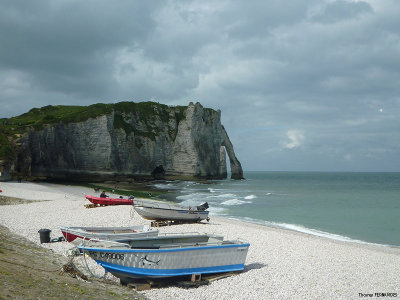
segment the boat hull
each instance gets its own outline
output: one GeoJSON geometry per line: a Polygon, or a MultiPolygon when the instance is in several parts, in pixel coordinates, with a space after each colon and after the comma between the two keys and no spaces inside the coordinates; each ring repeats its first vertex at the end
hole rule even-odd
{"type": "Polygon", "coordinates": [[[202,211],[179,209],[169,209],[157,207],[134,206],[135,211],[145,219],[152,220],[166,220],[189,221],[196,222],[207,219],[209,215],[209,211],[202,211]]]}
{"type": "Polygon", "coordinates": [[[235,244],[218,245],[210,246],[197,246],[181,248],[167,249],[157,249],[153,250],[145,249],[105,249],[89,247],[79,247],[90,256],[107,271],[118,277],[122,280],[127,280],[137,278],[157,278],[181,276],[195,274],[205,274],[236,271],[243,270],[249,244],[240,242],[235,244]]]}
{"type": "Polygon", "coordinates": [[[146,226],[119,227],[61,227],[60,229],[63,235],[67,241],[77,246],[83,243],[83,241],[88,241],[95,242],[99,240],[106,241],[116,241],[129,239],[136,238],[153,237],[158,235],[158,230],[145,225],[146,226]]]}
{"type": "Polygon", "coordinates": [[[85,198],[89,200],[92,203],[98,205],[102,205],[106,206],[113,205],[131,205],[133,204],[133,200],[131,199],[111,198],[95,197],[96,196],[86,195],[85,194],[85,198]]]}

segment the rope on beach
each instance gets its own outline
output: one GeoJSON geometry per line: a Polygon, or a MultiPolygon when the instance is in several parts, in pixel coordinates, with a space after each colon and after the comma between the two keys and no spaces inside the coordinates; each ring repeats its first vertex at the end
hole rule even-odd
{"type": "Polygon", "coordinates": [[[135,212],[133,206],[131,208],[130,215],[130,219],[133,219],[135,214],[135,212]]]}
{"type": "MultiPolygon", "coordinates": [[[[106,274],[106,270],[105,273],[103,275],[99,276],[94,275],[90,269],[87,262],[86,257],[84,246],[86,245],[84,245],[85,243],[86,237],[83,237],[82,247],[82,251],[84,259],[85,265],[88,271],[91,275],[91,276],[95,278],[100,279],[104,278],[106,274]]],[[[89,241],[90,243],[90,238],[89,241]]]]}
{"type": "Polygon", "coordinates": [[[75,265],[73,262],[73,260],[75,256],[73,256],[69,261],[68,263],[64,265],[60,273],[60,275],[65,274],[63,273],[68,273],[71,277],[76,278],[80,278],[86,281],[88,281],[88,277],[81,272],[75,265]]]}

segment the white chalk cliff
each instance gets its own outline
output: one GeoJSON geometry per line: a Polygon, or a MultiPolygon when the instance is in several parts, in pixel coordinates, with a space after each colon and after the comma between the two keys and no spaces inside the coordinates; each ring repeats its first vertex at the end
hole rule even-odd
{"type": "Polygon", "coordinates": [[[156,168],[162,166],[166,178],[171,177],[221,179],[227,178],[226,154],[228,155],[231,169],[231,179],[243,179],[243,173],[241,165],[235,155],[233,146],[221,122],[221,112],[204,107],[199,103],[191,103],[186,107],[173,107],[147,102],[146,113],[132,109],[119,110],[117,106],[108,113],[79,122],[62,122],[47,124],[39,129],[31,129],[22,135],[18,142],[16,160],[10,163],[10,172],[16,176],[85,180],[96,180],[133,178],[137,176],[150,176],[156,168]]]}

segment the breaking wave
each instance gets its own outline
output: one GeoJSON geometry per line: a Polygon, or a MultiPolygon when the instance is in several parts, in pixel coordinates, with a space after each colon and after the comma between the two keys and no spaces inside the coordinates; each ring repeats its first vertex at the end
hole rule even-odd
{"type": "Polygon", "coordinates": [[[214,195],[208,197],[213,198],[229,198],[236,197],[236,196],[235,194],[231,194],[227,193],[229,194],[214,195]]]}
{"type": "Polygon", "coordinates": [[[270,227],[289,230],[312,235],[340,241],[356,243],[365,244],[370,244],[388,246],[384,244],[377,244],[355,239],[342,235],[327,232],[315,229],[308,228],[300,225],[294,224],[282,223],[266,221],[263,221],[246,217],[242,218],[232,218],[234,219],[242,221],[264,225],[270,227]]]}
{"type": "Polygon", "coordinates": [[[227,200],[221,203],[222,205],[226,205],[231,206],[240,205],[248,203],[251,203],[251,201],[244,201],[236,199],[229,199],[231,200],[227,200]]]}

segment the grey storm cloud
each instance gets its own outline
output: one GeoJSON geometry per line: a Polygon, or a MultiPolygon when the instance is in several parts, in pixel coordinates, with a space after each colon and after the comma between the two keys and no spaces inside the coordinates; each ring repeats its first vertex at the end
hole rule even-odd
{"type": "Polygon", "coordinates": [[[350,20],[356,18],[360,15],[364,13],[368,13],[373,12],[372,7],[366,2],[361,1],[357,2],[349,2],[344,0],[342,1],[338,0],[333,2],[328,3],[324,8],[321,13],[317,14],[314,19],[315,21],[324,23],[325,22],[330,23],[339,22],[345,20],[350,20]]]}
{"type": "Polygon", "coordinates": [[[399,171],[400,112],[399,84],[400,80],[400,2],[388,0],[372,0],[358,1],[346,0],[254,1],[248,3],[233,0],[217,1],[87,1],[56,0],[52,1],[1,1],[0,9],[0,117],[9,117],[23,113],[32,108],[51,104],[86,105],[99,102],[136,101],[152,100],[171,105],[185,105],[191,101],[199,101],[205,106],[222,110],[222,123],[226,127],[245,170],[294,170],[399,171]]]}
{"type": "Polygon", "coordinates": [[[107,88],[106,82],[113,84],[110,80],[110,74],[113,68],[112,56],[113,52],[124,46],[134,38],[138,42],[143,41],[156,24],[150,17],[150,13],[153,9],[143,2],[120,2],[119,7],[96,1],[40,1],[36,2],[28,1],[6,1],[3,5],[0,13],[1,43],[0,51],[2,69],[16,70],[25,73],[35,85],[42,87],[46,90],[64,93],[87,95],[104,93],[107,88]]]}

